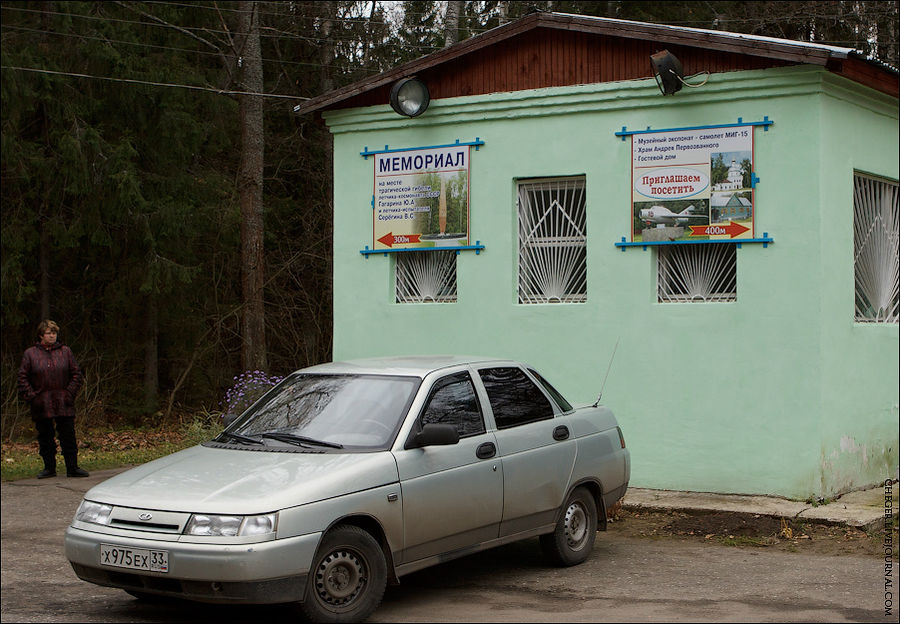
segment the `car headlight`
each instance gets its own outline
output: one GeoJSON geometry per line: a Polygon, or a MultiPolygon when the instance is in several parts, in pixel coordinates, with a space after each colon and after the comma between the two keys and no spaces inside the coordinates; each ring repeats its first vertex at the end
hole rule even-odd
{"type": "Polygon", "coordinates": [[[75,521],[99,524],[102,525],[108,525],[110,516],[112,510],[112,506],[98,503],[86,500],[83,500],[75,515],[75,521]]]}
{"type": "Polygon", "coordinates": [[[272,513],[263,515],[249,516],[218,515],[204,514],[196,514],[192,515],[184,531],[186,535],[205,536],[248,536],[263,535],[274,533],[277,527],[277,513],[272,513]]]}
{"type": "Polygon", "coordinates": [[[276,532],[277,524],[277,513],[246,517],[241,528],[240,535],[263,535],[276,532]]]}

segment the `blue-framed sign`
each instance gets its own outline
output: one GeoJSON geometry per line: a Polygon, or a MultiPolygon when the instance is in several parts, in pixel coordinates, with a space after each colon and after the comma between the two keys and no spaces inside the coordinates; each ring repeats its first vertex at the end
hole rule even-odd
{"type": "Polygon", "coordinates": [[[463,248],[469,246],[469,160],[471,144],[451,144],[453,145],[372,152],[365,150],[364,157],[372,156],[374,168],[372,250],[378,251],[414,249],[463,248]]]}
{"type": "Polygon", "coordinates": [[[773,122],[767,118],[761,122],[727,124],[655,130],[628,131],[624,128],[615,134],[622,137],[631,136],[632,142],[630,205],[631,244],[725,241],[756,241],[754,190],[759,179],[754,172],[754,126],[762,126],[767,130],[773,122]]]}

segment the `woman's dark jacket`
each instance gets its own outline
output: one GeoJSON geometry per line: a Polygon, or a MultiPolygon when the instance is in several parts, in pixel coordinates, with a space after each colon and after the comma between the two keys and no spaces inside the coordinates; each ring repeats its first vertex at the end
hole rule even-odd
{"type": "Polygon", "coordinates": [[[47,347],[38,343],[25,351],[18,374],[18,388],[21,397],[30,404],[32,418],[75,417],[74,400],[83,382],[83,375],[70,348],[57,342],[47,347]]]}

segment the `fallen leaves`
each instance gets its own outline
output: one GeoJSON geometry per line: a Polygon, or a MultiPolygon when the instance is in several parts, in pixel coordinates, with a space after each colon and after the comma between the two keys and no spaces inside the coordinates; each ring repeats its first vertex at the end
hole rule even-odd
{"type": "Polygon", "coordinates": [[[791,539],[793,536],[793,528],[789,526],[785,518],[781,518],[781,527],[780,536],[786,539],[791,539]]]}
{"type": "MultiPolygon", "coordinates": [[[[173,430],[150,430],[133,429],[118,431],[92,431],[78,435],[78,442],[81,449],[90,450],[99,452],[154,448],[167,443],[177,443],[184,438],[183,433],[173,430]]],[[[9,455],[38,452],[38,444],[36,440],[28,442],[2,442],[2,452],[8,463],[13,459],[9,455]]]]}

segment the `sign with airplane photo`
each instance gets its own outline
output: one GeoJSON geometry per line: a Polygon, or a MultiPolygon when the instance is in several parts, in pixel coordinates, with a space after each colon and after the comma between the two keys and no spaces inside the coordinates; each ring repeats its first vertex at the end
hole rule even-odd
{"type": "Polygon", "coordinates": [[[632,242],[653,242],[732,239],[737,241],[754,237],[754,220],[752,179],[753,127],[726,127],[664,131],[632,135],[632,242]]]}

